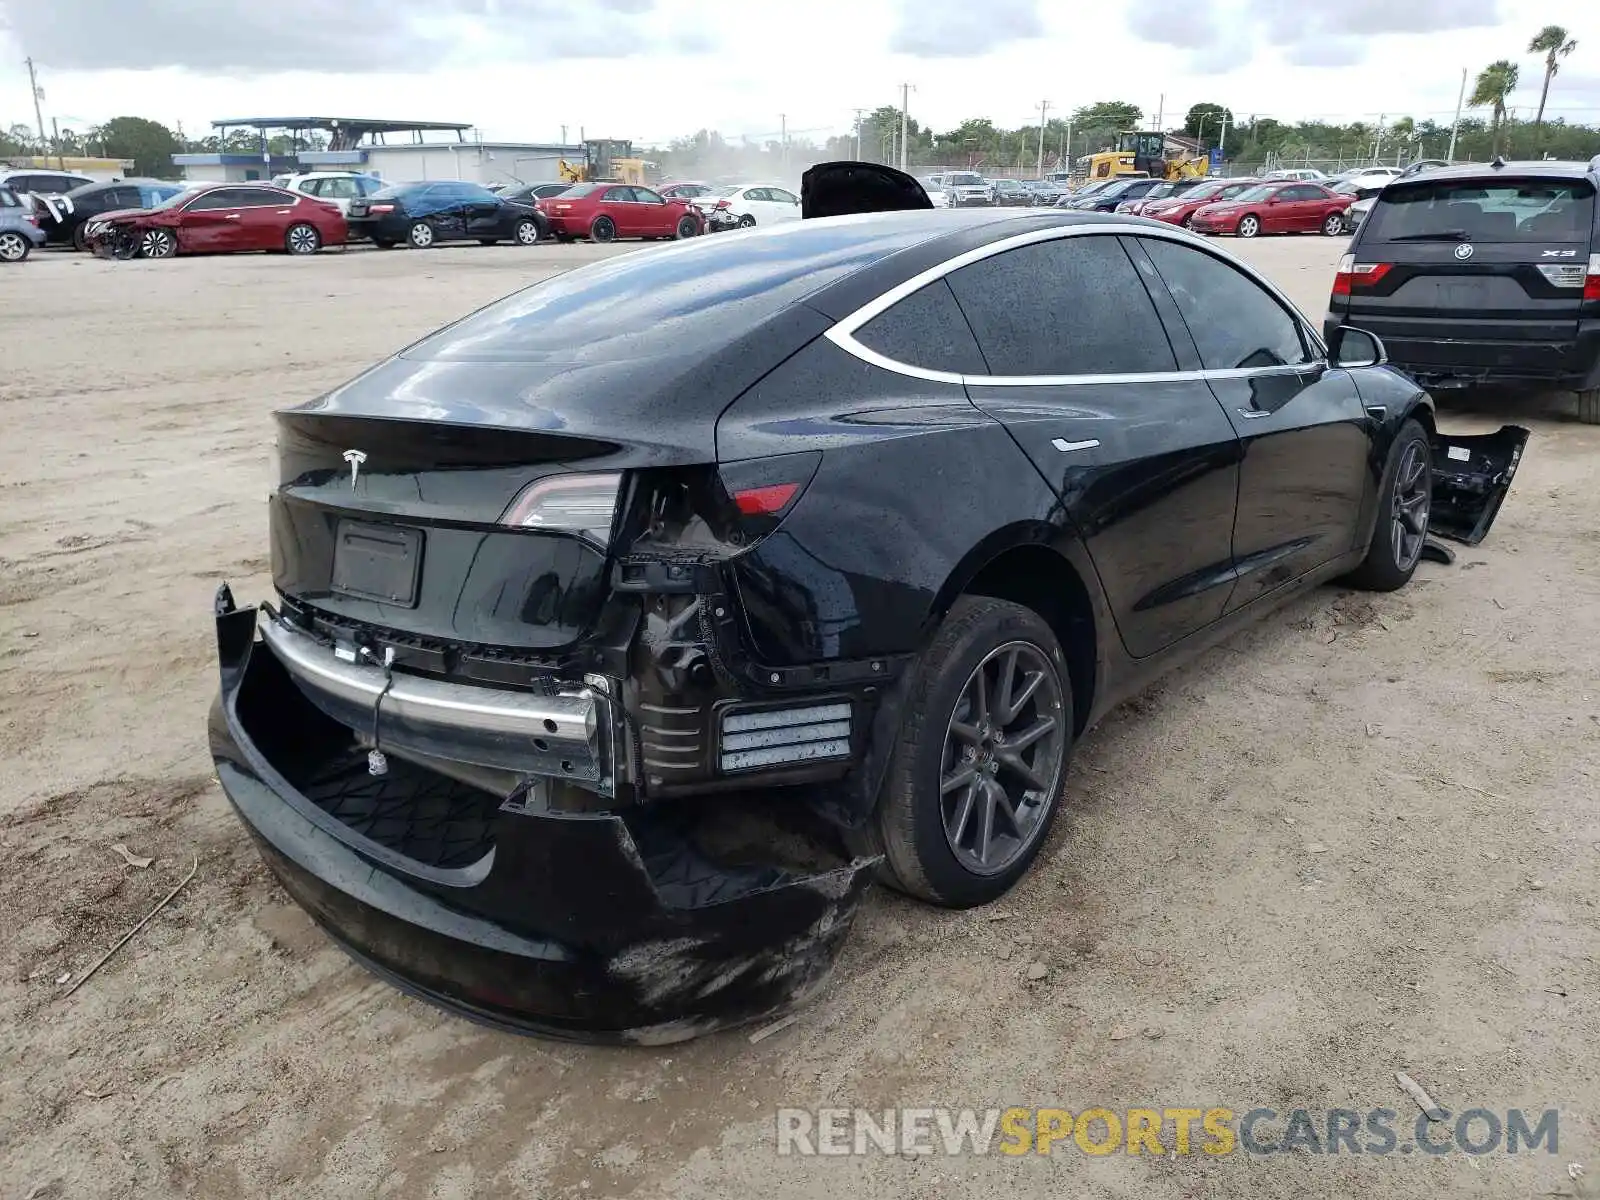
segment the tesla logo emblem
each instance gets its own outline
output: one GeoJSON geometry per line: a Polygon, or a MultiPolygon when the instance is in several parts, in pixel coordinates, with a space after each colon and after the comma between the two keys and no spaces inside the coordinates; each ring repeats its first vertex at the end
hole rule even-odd
{"type": "Polygon", "coordinates": [[[1461,243],[1456,248],[1454,253],[1456,258],[1460,260],[1470,259],[1474,253],[1474,247],[1469,243],[1461,243]]]}
{"type": "Polygon", "coordinates": [[[352,490],[355,488],[361,466],[365,463],[368,455],[357,449],[349,449],[343,453],[342,458],[350,466],[350,478],[352,490]]]}

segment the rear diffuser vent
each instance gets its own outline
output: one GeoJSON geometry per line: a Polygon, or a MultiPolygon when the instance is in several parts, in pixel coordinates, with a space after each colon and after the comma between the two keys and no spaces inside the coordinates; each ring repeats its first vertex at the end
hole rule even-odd
{"type": "Polygon", "coordinates": [[[851,704],[842,702],[778,709],[742,709],[725,711],[722,718],[720,746],[720,767],[723,772],[733,772],[816,760],[846,758],[850,754],[851,704]]]}

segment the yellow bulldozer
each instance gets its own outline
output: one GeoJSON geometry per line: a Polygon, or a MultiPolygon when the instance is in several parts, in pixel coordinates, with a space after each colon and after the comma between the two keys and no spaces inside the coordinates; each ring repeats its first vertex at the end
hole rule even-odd
{"type": "Polygon", "coordinates": [[[1088,156],[1087,179],[1094,180],[1126,175],[1144,175],[1172,180],[1205,176],[1209,170],[1209,158],[1204,155],[1185,157],[1182,153],[1169,150],[1166,136],[1157,132],[1128,131],[1119,134],[1116,148],[1088,156]]]}

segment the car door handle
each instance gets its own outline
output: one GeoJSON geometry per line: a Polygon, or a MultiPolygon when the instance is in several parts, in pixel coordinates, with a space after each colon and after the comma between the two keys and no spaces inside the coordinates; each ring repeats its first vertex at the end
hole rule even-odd
{"type": "Polygon", "coordinates": [[[241,220],[241,214],[235,213],[225,214],[224,220],[241,220]]]}
{"type": "Polygon", "coordinates": [[[1052,439],[1052,446],[1059,451],[1064,453],[1095,448],[1099,447],[1101,443],[1098,439],[1091,439],[1079,441],[1071,441],[1061,438],[1052,439]]]}
{"type": "Polygon", "coordinates": [[[1266,410],[1244,409],[1237,409],[1241,417],[1248,419],[1258,419],[1268,417],[1274,414],[1271,410],[1266,410]]]}

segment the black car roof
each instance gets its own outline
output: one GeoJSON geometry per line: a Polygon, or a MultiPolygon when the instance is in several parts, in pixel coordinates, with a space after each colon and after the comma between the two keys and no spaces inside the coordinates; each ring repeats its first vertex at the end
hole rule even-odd
{"type": "Polygon", "coordinates": [[[568,352],[573,346],[604,342],[631,359],[670,353],[686,337],[705,351],[712,342],[734,343],[740,336],[802,303],[829,315],[850,309],[908,277],[954,255],[1025,229],[1113,221],[1109,216],[1044,209],[941,209],[867,214],[802,221],[727,235],[691,239],[643,253],[624,254],[552,277],[516,293],[423,340],[403,353],[408,358],[495,361],[542,359],[568,352]]]}

